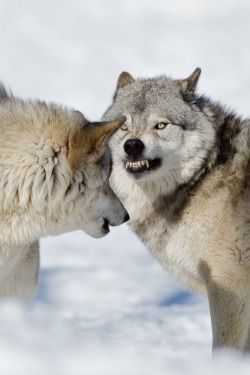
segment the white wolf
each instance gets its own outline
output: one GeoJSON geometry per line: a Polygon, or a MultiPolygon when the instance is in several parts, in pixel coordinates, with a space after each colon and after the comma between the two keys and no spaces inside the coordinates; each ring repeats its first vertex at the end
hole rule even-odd
{"type": "Polygon", "coordinates": [[[111,138],[110,143],[113,159],[113,170],[111,176],[111,185],[131,216],[130,225],[160,263],[188,287],[207,293],[210,309],[213,334],[213,347],[229,347],[240,350],[250,350],[250,119],[244,120],[207,98],[196,94],[196,86],[201,70],[197,68],[187,79],[176,80],[163,76],[152,79],[143,79],[135,80],[126,71],[120,75],[113,102],[104,115],[103,120],[112,120],[120,116],[126,116],[127,120],[111,138]]]}
{"type": "Polygon", "coordinates": [[[78,229],[82,230],[94,237],[101,237],[108,233],[110,225],[119,225],[128,219],[128,214],[109,186],[108,181],[111,170],[110,152],[106,145],[108,137],[121,126],[125,119],[104,123],[89,123],[80,112],[54,104],[49,104],[39,101],[23,101],[14,97],[6,92],[5,88],[1,85],[0,90],[0,212],[1,216],[0,231],[0,297],[15,296],[25,300],[29,298],[35,290],[38,281],[39,259],[38,239],[42,236],[57,234],[78,229]]]}

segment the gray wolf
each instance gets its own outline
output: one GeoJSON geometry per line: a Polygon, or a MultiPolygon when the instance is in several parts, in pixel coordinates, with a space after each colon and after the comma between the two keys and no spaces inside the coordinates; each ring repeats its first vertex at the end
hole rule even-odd
{"type": "Polygon", "coordinates": [[[38,283],[39,257],[38,239],[43,236],[54,235],[79,229],[94,237],[101,237],[109,233],[109,225],[120,225],[128,219],[127,212],[110,187],[108,181],[111,170],[111,163],[110,152],[107,146],[107,141],[111,134],[121,126],[125,119],[121,118],[113,122],[91,123],[78,111],[55,104],[47,104],[41,101],[26,101],[16,98],[1,85],[0,90],[0,211],[1,215],[0,234],[0,297],[7,297],[11,296],[26,300],[32,296],[38,283]]]}
{"type": "Polygon", "coordinates": [[[130,214],[130,226],[148,248],[151,254],[186,286],[193,289],[207,294],[209,302],[213,335],[213,349],[225,347],[243,351],[250,351],[250,120],[241,118],[232,111],[203,95],[198,95],[196,88],[201,71],[198,67],[187,79],[175,79],[165,76],[161,76],[151,79],[134,79],[130,74],[125,72],[120,75],[112,103],[103,116],[103,120],[109,121],[124,115],[128,119],[111,138],[110,143],[113,160],[113,168],[110,181],[112,187],[130,214]]]}

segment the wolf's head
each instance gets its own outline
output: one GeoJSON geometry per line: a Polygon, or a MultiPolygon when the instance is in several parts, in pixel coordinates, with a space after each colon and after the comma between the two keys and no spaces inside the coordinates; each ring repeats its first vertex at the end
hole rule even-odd
{"type": "MultiPolygon", "coordinates": [[[[125,121],[124,116],[114,121],[93,123],[87,122],[83,117],[85,125],[75,132],[71,132],[68,145],[68,160],[73,176],[73,180],[69,186],[64,198],[66,202],[73,197],[73,201],[75,206],[75,211],[83,210],[80,213],[80,225],[84,231],[94,237],[101,237],[109,232],[109,225],[116,226],[121,224],[128,220],[129,217],[127,212],[118,198],[111,189],[108,182],[111,172],[112,165],[110,149],[106,146],[109,138],[125,121]],[[73,192],[78,189],[77,195],[73,192]]],[[[70,226],[74,222],[71,215],[69,215],[70,226]]]]}
{"type": "Polygon", "coordinates": [[[113,102],[104,115],[103,120],[111,120],[121,116],[126,116],[127,120],[113,136],[110,142],[113,156],[114,166],[122,166],[127,175],[136,180],[138,184],[142,184],[146,181],[152,181],[157,184],[164,179],[165,191],[170,191],[180,184],[186,183],[198,173],[205,165],[210,163],[213,157],[212,150],[215,144],[215,131],[211,120],[199,107],[195,92],[200,72],[198,67],[187,79],[176,80],[163,76],[152,79],[144,79],[134,80],[130,74],[125,72],[120,75],[113,102]]]}
{"type": "Polygon", "coordinates": [[[2,220],[0,235],[0,243],[12,243],[19,244],[33,241],[44,235],[51,234],[53,235],[69,231],[80,229],[94,237],[101,237],[109,232],[109,225],[119,225],[128,220],[128,214],[120,201],[111,189],[108,182],[111,171],[111,155],[107,143],[108,139],[125,121],[124,117],[111,122],[92,123],[86,120],[80,112],[54,104],[48,104],[38,101],[26,101],[6,96],[0,102],[0,177],[0,209],[2,220]]]}

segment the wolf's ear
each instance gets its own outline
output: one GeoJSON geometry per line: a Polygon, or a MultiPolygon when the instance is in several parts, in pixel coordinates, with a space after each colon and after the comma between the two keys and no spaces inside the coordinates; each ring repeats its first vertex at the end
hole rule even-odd
{"type": "Polygon", "coordinates": [[[124,124],[127,118],[123,116],[115,121],[90,123],[83,127],[80,131],[73,135],[70,141],[70,151],[68,156],[69,162],[72,168],[75,168],[80,158],[84,159],[89,158],[97,162],[101,156],[104,150],[109,137],[124,124]]]}
{"type": "Polygon", "coordinates": [[[135,81],[133,77],[127,72],[122,72],[118,78],[115,94],[114,92],[113,100],[114,99],[116,98],[118,89],[123,87],[134,82],[135,81]]]}
{"type": "Polygon", "coordinates": [[[192,101],[193,99],[195,90],[201,73],[201,69],[200,68],[196,68],[195,70],[188,78],[181,81],[181,89],[184,96],[188,101],[192,101]]]}
{"type": "Polygon", "coordinates": [[[91,138],[93,142],[98,142],[101,138],[102,142],[104,142],[117,130],[123,125],[126,120],[126,116],[122,116],[122,117],[116,120],[107,122],[102,122],[96,123],[92,126],[91,133],[91,138]]]}
{"type": "Polygon", "coordinates": [[[97,153],[102,151],[103,148],[108,140],[109,137],[123,125],[126,120],[126,117],[122,117],[114,121],[106,122],[102,122],[91,124],[89,130],[88,136],[90,137],[92,146],[92,151],[97,153]]]}
{"type": "Polygon", "coordinates": [[[118,80],[117,85],[117,89],[118,89],[134,82],[135,81],[133,77],[127,72],[122,72],[119,77],[118,80]]]}

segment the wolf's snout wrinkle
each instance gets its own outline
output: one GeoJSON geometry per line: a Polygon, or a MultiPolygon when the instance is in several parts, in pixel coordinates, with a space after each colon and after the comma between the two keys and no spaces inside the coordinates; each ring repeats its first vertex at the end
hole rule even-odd
{"type": "Polygon", "coordinates": [[[142,153],[145,147],[143,142],[139,139],[128,139],[124,144],[124,149],[126,153],[130,156],[135,157],[133,158],[140,156],[142,153]]]}

